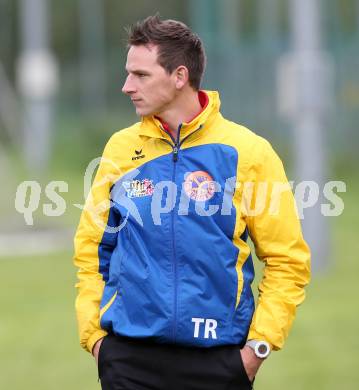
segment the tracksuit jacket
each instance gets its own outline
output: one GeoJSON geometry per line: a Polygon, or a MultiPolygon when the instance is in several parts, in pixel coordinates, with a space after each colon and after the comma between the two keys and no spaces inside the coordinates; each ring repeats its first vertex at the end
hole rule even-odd
{"type": "Polygon", "coordinates": [[[296,313],[296,308],[305,298],[304,286],[309,282],[310,266],[310,254],[302,235],[292,193],[280,160],[267,141],[245,128],[224,118],[219,111],[220,103],[218,92],[202,90],[199,95],[207,100],[203,111],[190,122],[180,124],[177,140],[172,138],[157,117],[143,117],[142,121],[113,135],[106,146],[76,232],[74,261],[78,269],[78,293],[76,305],[81,345],[90,352],[97,341],[109,332],[119,335],[158,342],[203,347],[232,344],[243,344],[248,339],[267,340],[274,350],[282,348],[296,313]],[[256,255],[264,264],[258,299],[255,305],[251,287],[254,277],[254,270],[248,236],[253,242],[256,255]]]}

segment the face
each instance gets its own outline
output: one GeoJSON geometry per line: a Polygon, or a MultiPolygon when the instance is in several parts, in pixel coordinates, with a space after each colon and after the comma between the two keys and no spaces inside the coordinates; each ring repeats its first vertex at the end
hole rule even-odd
{"type": "Polygon", "coordinates": [[[124,85],[122,91],[130,97],[136,109],[136,113],[140,116],[155,115],[159,115],[172,107],[178,93],[178,88],[181,84],[178,75],[177,69],[172,74],[168,74],[164,68],[157,62],[157,46],[131,46],[128,52],[126,65],[126,69],[128,74],[124,85]]]}

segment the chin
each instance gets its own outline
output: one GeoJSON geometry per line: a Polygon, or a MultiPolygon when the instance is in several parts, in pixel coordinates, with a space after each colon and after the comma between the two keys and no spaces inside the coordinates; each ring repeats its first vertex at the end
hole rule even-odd
{"type": "Polygon", "coordinates": [[[136,110],[136,114],[139,116],[149,116],[154,114],[151,110],[147,110],[138,108],[136,110]]]}

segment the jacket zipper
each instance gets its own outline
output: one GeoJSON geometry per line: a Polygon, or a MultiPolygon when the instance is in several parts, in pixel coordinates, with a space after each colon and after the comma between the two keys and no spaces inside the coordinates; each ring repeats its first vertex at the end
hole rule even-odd
{"type": "MultiPolygon", "coordinates": [[[[176,340],[177,318],[177,302],[178,280],[178,274],[176,254],[175,235],[175,220],[174,210],[171,211],[171,225],[172,241],[173,267],[174,281],[173,314],[173,322],[172,337],[174,343],[176,340]]],[[[183,124],[180,124],[177,131],[177,136],[176,140],[168,133],[172,140],[173,144],[165,139],[162,140],[172,146],[173,152],[173,167],[172,182],[176,183],[176,164],[178,160],[178,156],[180,148],[184,141],[190,137],[193,134],[202,128],[203,125],[200,125],[199,128],[194,131],[190,134],[185,137],[180,141],[180,131],[183,124]]],[[[161,130],[165,131],[164,129],[161,130]]],[[[176,194],[173,195],[176,196],[176,194]]]]}

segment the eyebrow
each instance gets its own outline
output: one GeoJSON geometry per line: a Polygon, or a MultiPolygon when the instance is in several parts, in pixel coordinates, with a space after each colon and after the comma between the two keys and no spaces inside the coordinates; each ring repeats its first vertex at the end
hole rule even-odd
{"type": "Polygon", "coordinates": [[[127,73],[130,73],[138,75],[141,74],[150,75],[150,72],[149,72],[145,70],[138,69],[131,71],[130,71],[126,68],[127,73]]]}

